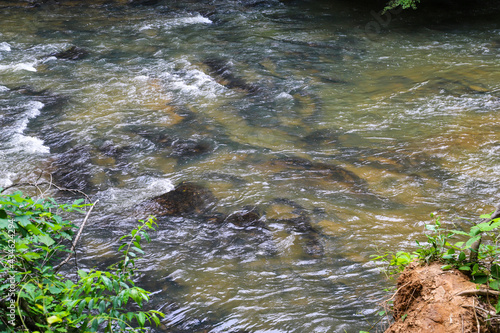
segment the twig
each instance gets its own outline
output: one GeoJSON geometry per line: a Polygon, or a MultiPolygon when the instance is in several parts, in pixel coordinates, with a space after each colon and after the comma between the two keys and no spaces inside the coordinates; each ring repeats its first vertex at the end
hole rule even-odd
{"type": "Polygon", "coordinates": [[[99,200],[97,199],[90,207],[90,208],[85,217],[73,242],[69,255],[67,256],[65,260],[55,267],[54,272],[55,273],[57,273],[60,268],[70,260],[76,247],[76,245],[80,237],[83,230],[92,210],[99,200]]]}
{"type": "MultiPolygon", "coordinates": [[[[494,317],[498,318],[500,316],[497,316],[495,312],[489,311],[485,309],[479,307],[468,305],[462,305],[463,308],[470,308],[475,310],[479,310],[483,312],[482,316],[490,317],[494,317]]],[[[490,318],[493,319],[495,318],[490,318]]],[[[488,320],[487,318],[486,320],[488,320]]]]}
{"type": "Polygon", "coordinates": [[[55,185],[52,181],[52,175],[51,177],[51,181],[49,182],[42,182],[38,183],[38,182],[33,183],[31,182],[27,182],[15,183],[4,188],[0,190],[0,194],[1,193],[8,189],[15,187],[24,186],[33,186],[37,188],[42,194],[43,192],[39,189],[39,185],[49,185],[49,189],[50,187],[54,187],[58,190],[61,191],[65,191],[82,194],[89,202],[93,202],[92,201],[88,195],[82,191],[75,189],[71,189],[65,188],[55,185]]]}
{"type": "Polygon", "coordinates": [[[477,315],[475,304],[475,299],[473,299],[473,307],[474,315],[476,320],[478,331],[478,333],[480,333],[480,325],[477,315]]]}
{"type": "Polygon", "coordinates": [[[392,300],[402,288],[406,287],[407,285],[411,283],[412,282],[408,282],[406,283],[400,287],[394,292],[393,296],[386,301],[387,302],[392,300]]]}
{"type": "Polygon", "coordinates": [[[455,296],[485,296],[492,295],[499,296],[500,294],[500,292],[488,289],[479,289],[475,290],[467,290],[456,293],[455,296]]]}

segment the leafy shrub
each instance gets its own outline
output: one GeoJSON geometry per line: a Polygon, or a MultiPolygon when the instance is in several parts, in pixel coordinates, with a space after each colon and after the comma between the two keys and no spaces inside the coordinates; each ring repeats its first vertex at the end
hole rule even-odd
{"type": "Polygon", "coordinates": [[[25,196],[20,192],[8,195],[0,193],[0,247],[1,261],[0,274],[2,281],[0,288],[0,332],[14,332],[25,331],[50,333],[57,332],[114,332],[147,331],[146,323],[154,323],[158,325],[163,314],[157,311],[128,311],[133,306],[142,307],[143,303],[149,300],[148,292],[133,283],[135,261],[142,253],[141,240],[149,241],[146,229],[153,229],[156,224],[152,217],[145,221],[139,220],[140,224],[127,235],[120,238],[123,243],[119,249],[122,259],[104,271],[92,269],[88,270],[78,270],[76,282],[58,272],[59,268],[66,263],[69,258],[68,253],[74,250],[78,236],[73,235],[76,227],[73,223],[62,218],[59,214],[73,212],[84,213],[83,209],[93,205],[83,204],[80,199],[72,204],[59,204],[53,199],[36,199],[25,196]],[[70,250],[66,244],[73,240],[73,246],[70,250]],[[62,256],[66,256],[66,260],[62,261],[62,256]]]}
{"type": "Polygon", "coordinates": [[[420,0],[390,0],[384,10],[384,12],[398,7],[401,6],[402,9],[407,9],[411,8],[413,9],[417,9],[417,4],[420,3],[420,0]]]}

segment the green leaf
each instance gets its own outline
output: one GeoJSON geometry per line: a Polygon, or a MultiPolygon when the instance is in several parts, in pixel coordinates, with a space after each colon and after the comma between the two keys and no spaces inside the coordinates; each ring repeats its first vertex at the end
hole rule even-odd
{"type": "Polygon", "coordinates": [[[47,318],[47,321],[49,325],[53,325],[51,324],[58,322],[62,322],[62,319],[57,316],[51,316],[47,318]]]}
{"type": "Polygon", "coordinates": [[[490,280],[489,287],[491,288],[498,291],[499,289],[500,291],[500,284],[498,280],[492,280],[491,282],[490,280]]]}
{"type": "Polygon", "coordinates": [[[54,286],[51,286],[47,289],[53,294],[57,294],[61,293],[61,289],[58,288],[54,286]]]}
{"type": "Polygon", "coordinates": [[[154,319],[153,320],[158,327],[160,324],[160,320],[157,316],[156,314],[151,314],[150,319],[154,319]]]}
{"type": "Polygon", "coordinates": [[[481,237],[481,235],[476,235],[478,236],[475,236],[469,239],[466,243],[464,249],[467,249],[471,247],[473,243],[474,243],[480,239],[481,237]]]}
{"type": "Polygon", "coordinates": [[[142,298],[138,290],[134,288],[130,289],[130,296],[134,301],[140,305],[140,303],[142,300],[142,298]]]}
{"type": "Polygon", "coordinates": [[[8,228],[11,223],[11,220],[2,218],[0,218],[0,229],[4,229],[8,228]]]}
{"type": "Polygon", "coordinates": [[[86,305],[86,300],[82,300],[79,305],[78,308],[78,314],[81,314],[83,311],[86,305]]]}
{"type": "Polygon", "coordinates": [[[476,226],[480,231],[485,232],[493,230],[499,227],[500,226],[500,222],[484,222],[477,225],[476,226]]]}
{"type": "Polygon", "coordinates": [[[33,252],[27,252],[23,254],[20,256],[28,261],[32,261],[41,258],[40,254],[33,252]]]}
{"type": "Polygon", "coordinates": [[[99,307],[99,312],[102,313],[104,313],[106,308],[106,303],[103,299],[100,303],[98,309],[99,307]]]}
{"type": "Polygon", "coordinates": [[[500,298],[496,305],[495,310],[496,308],[496,311],[497,315],[500,311],[500,298]]]}
{"type": "Polygon", "coordinates": [[[466,258],[466,254],[464,252],[460,252],[459,257],[458,255],[458,260],[460,261],[464,261],[466,258]]]}
{"type": "Polygon", "coordinates": [[[145,314],[142,312],[140,312],[136,314],[136,316],[138,323],[141,328],[144,327],[145,322],[146,318],[145,314]]]}
{"type": "Polygon", "coordinates": [[[119,324],[120,328],[125,329],[126,327],[125,319],[125,315],[121,315],[123,316],[120,316],[120,321],[118,321],[118,326],[119,324]]]}
{"type": "Polygon", "coordinates": [[[101,276],[101,279],[107,290],[112,291],[113,291],[113,286],[111,280],[105,276],[101,276]]]}
{"type": "Polygon", "coordinates": [[[91,331],[93,332],[97,332],[97,331],[99,324],[99,320],[98,322],[97,318],[94,317],[92,322],[91,331]]]}
{"type": "Polygon", "coordinates": [[[26,229],[35,235],[43,235],[44,233],[38,227],[31,223],[24,227],[26,228],[26,229]]]}
{"type": "Polygon", "coordinates": [[[470,236],[469,233],[468,233],[461,231],[457,230],[453,230],[452,233],[460,235],[469,236],[470,236]]]}
{"type": "Polygon", "coordinates": [[[496,264],[492,265],[492,266],[490,271],[492,276],[497,279],[500,279],[500,266],[496,264]]]}
{"type": "Polygon", "coordinates": [[[448,270],[452,268],[454,266],[450,265],[445,265],[440,267],[442,268],[440,269],[444,270],[448,270]]]}
{"type": "Polygon", "coordinates": [[[45,234],[43,235],[38,237],[39,241],[43,243],[47,246],[50,246],[54,244],[55,242],[52,238],[45,234]]]}
{"type": "Polygon", "coordinates": [[[468,266],[462,266],[458,268],[460,269],[458,270],[469,271],[472,269],[468,266]]]}
{"type": "Polygon", "coordinates": [[[130,248],[136,252],[141,253],[139,254],[144,254],[144,251],[136,246],[133,246],[130,248]]]}
{"type": "Polygon", "coordinates": [[[23,215],[19,216],[17,216],[13,219],[17,221],[18,221],[21,226],[26,227],[27,225],[31,224],[31,221],[29,220],[29,216],[23,215]]]}
{"type": "Polygon", "coordinates": [[[487,275],[481,274],[479,274],[472,277],[473,282],[477,284],[486,284],[484,283],[488,282],[489,278],[487,275]]]}

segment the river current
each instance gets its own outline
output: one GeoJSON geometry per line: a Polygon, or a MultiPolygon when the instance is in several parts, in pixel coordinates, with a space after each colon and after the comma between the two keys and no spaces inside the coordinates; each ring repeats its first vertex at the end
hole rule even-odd
{"type": "MultiPolygon", "coordinates": [[[[161,217],[138,267],[140,285],[153,292],[149,306],[167,313],[158,332],[355,332],[367,330],[379,320],[377,304],[388,294],[382,290],[394,283],[387,282],[370,256],[384,249],[412,249],[434,212],[445,221],[465,226],[500,203],[500,24],[497,15],[483,15],[479,19],[458,21],[436,15],[427,20],[405,12],[378,17],[379,8],[332,2],[224,1],[171,1],[150,6],[49,4],[34,8],[2,4],[0,17],[0,187],[40,178],[68,188],[76,188],[99,200],[78,250],[79,265],[104,267],[116,259],[118,239],[136,225],[142,202],[172,190],[184,180],[204,186],[214,195],[219,216],[251,211],[259,215],[260,227],[245,228],[229,222],[216,225],[199,216],[161,217]],[[74,60],[66,53],[74,45],[74,60]]],[[[65,201],[68,194],[53,192],[65,201]]]]}

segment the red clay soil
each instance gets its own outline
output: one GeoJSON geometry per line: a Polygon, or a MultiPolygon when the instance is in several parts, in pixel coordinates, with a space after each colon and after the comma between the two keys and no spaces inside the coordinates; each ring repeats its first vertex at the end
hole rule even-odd
{"type": "Polygon", "coordinates": [[[496,300],[496,296],[491,295],[483,296],[478,296],[478,289],[476,284],[469,281],[469,278],[458,270],[451,270],[445,271],[441,270],[441,264],[435,263],[428,266],[421,266],[417,263],[411,263],[398,278],[397,291],[394,297],[394,322],[384,333],[401,333],[405,332],[424,333],[479,333],[500,332],[498,322],[491,325],[491,320],[485,320],[495,315],[495,310],[485,299],[496,300]],[[466,292],[464,296],[458,294],[466,292]]]}

